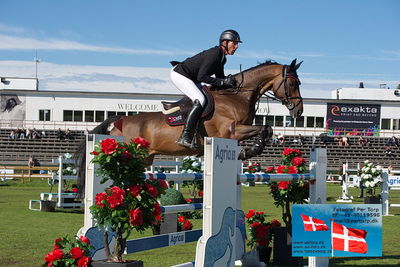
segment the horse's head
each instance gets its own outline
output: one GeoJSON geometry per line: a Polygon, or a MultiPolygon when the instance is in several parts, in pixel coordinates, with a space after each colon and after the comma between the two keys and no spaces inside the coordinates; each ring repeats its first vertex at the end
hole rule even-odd
{"type": "Polygon", "coordinates": [[[297,74],[297,70],[300,66],[302,62],[296,64],[296,59],[294,59],[290,65],[283,65],[282,68],[281,75],[277,75],[273,82],[271,89],[275,97],[281,101],[283,105],[285,105],[289,111],[290,115],[294,118],[297,118],[301,116],[303,112],[303,103],[299,87],[301,83],[299,79],[297,74]]]}

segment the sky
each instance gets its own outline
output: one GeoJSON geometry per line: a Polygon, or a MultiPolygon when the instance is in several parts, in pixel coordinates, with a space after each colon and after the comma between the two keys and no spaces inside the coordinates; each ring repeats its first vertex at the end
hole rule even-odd
{"type": "Polygon", "coordinates": [[[169,80],[170,60],[179,61],[218,44],[218,39],[221,32],[227,29],[236,29],[243,40],[234,56],[229,56],[224,70],[226,74],[239,72],[240,67],[244,70],[270,59],[282,64],[289,64],[295,58],[303,62],[298,72],[301,83],[302,97],[330,98],[333,89],[348,87],[358,87],[361,81],[367,88],[379,88],[382,84],[395,89],[400,82],[400,1],[394,0],[309,0],[297,1],[293,0],[279,1],[274,0],[232,1],[207,0],[197,1],[177,0],[164,1],[150,0],[146,1],[126,0],[113,1],[95,0],[80,1],[76,0],[35,0],[0,0],[0,77],[35,77],[39,77],[39,90],[92,91],[152,93],[180,93],[169,80]]]}

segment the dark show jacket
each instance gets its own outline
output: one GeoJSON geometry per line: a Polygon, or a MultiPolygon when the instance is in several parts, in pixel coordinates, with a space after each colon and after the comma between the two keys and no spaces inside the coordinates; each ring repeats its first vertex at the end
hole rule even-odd
{"type": "Polygon", "coordinates": [[[206,50],[186,59],[175,66],[174,71],[190,79],[195,83],[199,83],[202,82],[216,86],[222,86],[222,79],[225,78],[224,71],[224,66],[226,62],[226,58],[222,49],[220,46],[216,46],[206,50]],[[215,74],[215,78],[210,76],[215,74]]]}

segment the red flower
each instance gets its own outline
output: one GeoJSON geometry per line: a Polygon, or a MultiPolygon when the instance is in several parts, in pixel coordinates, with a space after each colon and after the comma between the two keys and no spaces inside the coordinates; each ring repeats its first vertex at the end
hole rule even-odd
{"type": "Polygon", "coordinates": [[[57,238],[55,241],[54,245],[54,249],[56,249],[60,248],[59,243],[60,242],[64,239],[60,238],[57,238]]]}
{"type": "Polygon", "coordinates": [[[185,201],[189,204],[193,202],[193,200],[189,198],[186,198],[185,201]]]}
{"type": "Polygon", "coordinates": [[[264,215],[264,212],[260,211],[261,212],[256,212],[257,215],[264,215]]]}
{"type": "Polygon", "coordinates": [[[139,226],[143,224],[143,216],[142,210],[139,209],[141,208],[137,208],[137,209],[129,211],[130,217],[130,223],[134,226],[139,226]]]}
{"type": "Polygon", "coordinates": [[[115,186],[111,188],[112,192],[111,196],[107,196],[107,200],[111,208],[115,208],[118,206],[123,204],[125,196],[125,190],[122,189],[116,186],[115,186]]]}
{"type": "Polygon", "coordinates": [[[101,150],[104,153],[108,155],[115,153],[118,148],[118,144],[115,139],[114,139],[109,138],[105,139],[100,142],[101,150]]]}
{"type": "Polygon", "coordinates": [[[299,156],[303,153],[300,150],[296,149],[289,148],[285,148],[282,153],[283,156],[288,156],[292,154],[297,154],[299,156]]]}
{"type": "Polygon", "coordinates": [[[254,216],[256,211],[254,209],[250,209],[246,215],[244,216],[248,219],[254,216]]]}
{"type": "Polygon", "coordinates": [[[289,187],[290,181],[281,181],[276,184],[278,184],[278,188],[284,190],[285,190],[289,187]]]}
{"type": "Polygon", "coordinates": [[[199,198],[200,197],[203,197],[203,191],[201,189],[198,193],[199,198]]]}
{"type": "Polygon", "coordinates": [[[274,227],[280,227],[281,225],[281,224],[278,220],[274,219],[271,221],[274,227]]]}
{"type": "Polygon", "coordinates": [[[159,197],[158,196],[158,191],[156,187],[148,183],[145,183],[146,191],[147,193],[155,198],[159,197]]]}
{"type": "Polygon", "coordinates": [[[88,238],[85,236],[81,236],[79,237],[81,241],[87,244],[90,244],[90,242],[89,238],[88,238]]]}
{"type": "Polygon", "coordinates": [[[286,167],[287,166],[281,165],[276,168],[276,172],[279,174],[281,174],[285,173],[286,167]]]}
{"type": "Polygon", "coordinates": [[[179,221],[177,222],[184,223],[185,219],[185,217],[183,216],[179,216],[177,220],[179,221]]]}
{"type": "Polygon", "coordinates": [[[275,168],[273,167],[268,167],[265,171],[265,173],[275,173],[275,168]]]}
{"type": "Polygon", "coordinates": [[[139,136],[139,137],[136,138],[132,140],[133,142],[137,144],[143,148],[148,148],[150,144],[147,140],[139,136]]]}
{"type": "Polygon", "coordinates": [[[73,247],[69,252],[71,254],[72,258],[77,259],[78,259],[84,256],[84,252],[81,248],[77,247],[73,247]]]}
{"type": "Polygon", "coordinates": [[[301,166],[305,164],[306,160],[304,158],[298,157],[294,157],[292,160],[293,165],[296,166],[301,166]]]}
{"type": "Polygon", "coordinates": [[[91,153],[90,151],[90,154],[94,155],[98,155],[100,154],[96,151],[92,151],[91,153]]]}
{"type": "Polygon", "coordinates": [[[78,260],[78,267],[88,267],[91,261],[91,258],[86,256],[84,256],[78,260]]]}
{"type": "Polygon", "coordinates": [[[71,191],[74,193],[78,193],[78,188],[75,187],[74,189],[73,187],[71,191]]]}
{"type": "Polygon", "coordinates": [[[296,166],[288,166],[288,173],[291,174],[297,174],[298,172],[298,170],[296,166]]]}
{"type": "Polygon", "coordinates": [[[161,186],[163,188],[169,188],[168,182],[162,179],[157,179],[157,180],[159,184],[159,186],[161,186]]]}
{"type": "Polygon", "coordinates": [[[255,228],[255,233],[257,237],[261,239],[262,238],[263,238],[267,235],[269,231],[267,226],[265,225],[260,224],[259,226],[255,228]]]}
{"type": "Polygon", "coordinates": [[[185,220],[185,222],[183,224],[183,229],[186,230],[191,230],[193,226],[191,222],[189,220],[185,220]]]}
{"type": "Polygon", "coordinates": [[[130,152],[125,150],[126,151],[124,151],[120,154],[124,156],[124,160],[129,160],[133,158],[132,152],[131,154],[130,152]]]}
{"type": "Polygon", "coordinates": [[[252,229],[253,228],[256,228],[261,225],[260,222],[255,222],[251,224],[252,229]]]}
{"type": "Polygon", "coordinates": [[[95,200],[96,204],[100,207],[104,207],[104,204],[101,202],[104,200],[106,200],[107,196],[108,195],[104,192],[102,193],[100,193],[96,194],[95,200]]]}
{"type": "Polygon", "coordinates": [[[157,203],[156,202],[153,206],[154,208],[153,214],[156,218],[157,217],[161,215],[161,208],[159,204],[157,203]]]}
{"type": "Polygon", "coordinates": [[[58,260],[59,259],[63,258],[63,254],[64,255],[62,250],[58,249],[54,249],[54,250],[46,255],[45,260],[46,262],[51,263],[54,261],[58,260]]]}
{"type": "Polygon", "coordinates": [[[140,185],[135,185],[133,186],[129,186],[128,188],[128,192],[132,193],[135,196],[133,197],[138,197],[140,194],[143,187],[140,185]]]}

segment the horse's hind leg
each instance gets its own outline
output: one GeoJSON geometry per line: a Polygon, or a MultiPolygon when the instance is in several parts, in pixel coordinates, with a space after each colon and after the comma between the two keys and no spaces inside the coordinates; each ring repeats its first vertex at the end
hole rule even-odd
{"type": "Polygon", "coordinates": [[[256,139],[252,146],[248,149],[242,149],[239,155],[239,160],[244,160],[261,154],[267,142],[267,140],[271,138],[273,131],[270,126],[257,126],[237,125],[235,128],[235,139],[242,140],[256,136],[256,139]]]}

